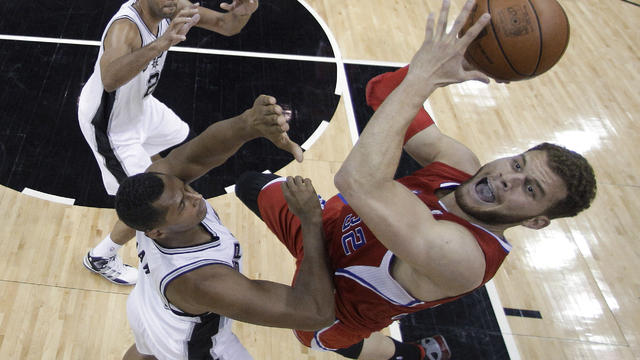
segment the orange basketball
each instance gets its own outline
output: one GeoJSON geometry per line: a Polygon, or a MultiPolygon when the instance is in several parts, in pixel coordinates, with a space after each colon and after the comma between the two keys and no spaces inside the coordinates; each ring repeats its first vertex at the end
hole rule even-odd
{"type": "Polygon", "coordinates": [[[565,12],[556,0],[476,0],[476,4],[467,22],[462,30],[462,34],[483,14],[488,12],[491,16],[491,20],[469,47],[465,55],[466,59],[478,69],[496,79],[513,81],[531,78],[546,72],[560,59],[567,47],[569,39],[569,24],[565,12]]]}

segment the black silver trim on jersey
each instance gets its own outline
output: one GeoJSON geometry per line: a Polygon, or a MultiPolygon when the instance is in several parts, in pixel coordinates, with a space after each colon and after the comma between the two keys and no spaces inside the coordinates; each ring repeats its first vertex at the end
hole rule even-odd
{"type": "Polygon", "coordinates": [[[187,345],[187,358],[195,360],[215,360],[211,355],[211,350],[213,346],[213,337],[218,334],[221,323],[221,316],[215,313],[211,313],[200,317],[201,322],[195,325],[189,338],[187,345]]]}
{"type": "Polygon", "coordinates": [[[116,179],[120,183],[128,177],[128,176],[121,163],[113,150],[108,136],[109,122],[115,100],[115,92],[110,93],[103,91],[100,104],[91,122],[93,126],[98,153],[104,158],[106,168],[116,179]]]}
{"type": "Polygon", "coordinates": [[[191,314],[180,310],[169,302],[166,293],[167,286],[174,280],[180,276],[198,269],[205,266],[214,265],[222,265],[234,268],[232,264],[220,260],[208,259],[203,259],[179,267],[168,273],[163,277],[159,284],[159,289],[165,302],[169,305],[169,309],[175,314],[180,316],[195,317],[201,316],[204,314],[191,314]]]}
{"type": "MultiPolygon", "coordinates": [[[[161,27],[159,23],[158,28],[158,35],[155,35],[153,33],[149,28],[133,5],[133,4],[128,7],[134,12],[140,22],[144,27],[149,34],[155,39],[157,39],[158,36],[161,32],[161,27]]],[[[144,47],[144,43],[143,41],[143,45],[144,47]]],[[[139,28],[141,27],[139,26],[138,26],[139,28]]]]}
{"type": "MultiPolygon", "coordinates": [[[[211,240],[202,244],[184,247],[170,248],[161,246],[157,242],[153,241],[153,243],[158,250],[162,253],[166,255],[174,255],[190,253],[198,252],[206,250],[211,248],[215,248],[221,245],[221,241],[219,237],[212,234],[211,240]]],[[[202,227],[206,229],[207,231],[206,227],[202,227]]]]}

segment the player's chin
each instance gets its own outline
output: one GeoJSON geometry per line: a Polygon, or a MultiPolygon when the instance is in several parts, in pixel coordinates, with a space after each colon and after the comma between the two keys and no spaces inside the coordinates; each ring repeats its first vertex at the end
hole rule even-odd
{"type": "Polygon", "coordinates": [[[164,19],[165,18],[170,19],[174,18],[177,13],[177,7],[175,6],[171,6],[167,7],[164,7],[162,11],[164,19]]]}

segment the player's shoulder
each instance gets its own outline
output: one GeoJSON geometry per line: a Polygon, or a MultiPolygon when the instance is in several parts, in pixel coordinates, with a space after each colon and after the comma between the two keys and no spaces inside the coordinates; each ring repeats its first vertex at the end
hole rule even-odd
{"type": "Polygon", "coordinates": [[[142,41],[140,29],[135,20],[129,17],[123,17],[116,19],[110,24],[105,37],[105,44],[111,41],[122,42],[132,46],[139,46],[142,41]]]}

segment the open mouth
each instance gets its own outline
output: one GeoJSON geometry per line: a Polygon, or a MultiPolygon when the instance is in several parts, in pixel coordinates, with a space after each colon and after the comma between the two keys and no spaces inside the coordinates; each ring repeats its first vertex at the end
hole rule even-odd
{"type": "Polygon", "coordinates": [[[488,203],[495,203],[496,199],[493,188],[489,182],[487,177],[484,177],[476,184],[475,189],[476,193],[481,200],[488,203]]]}

